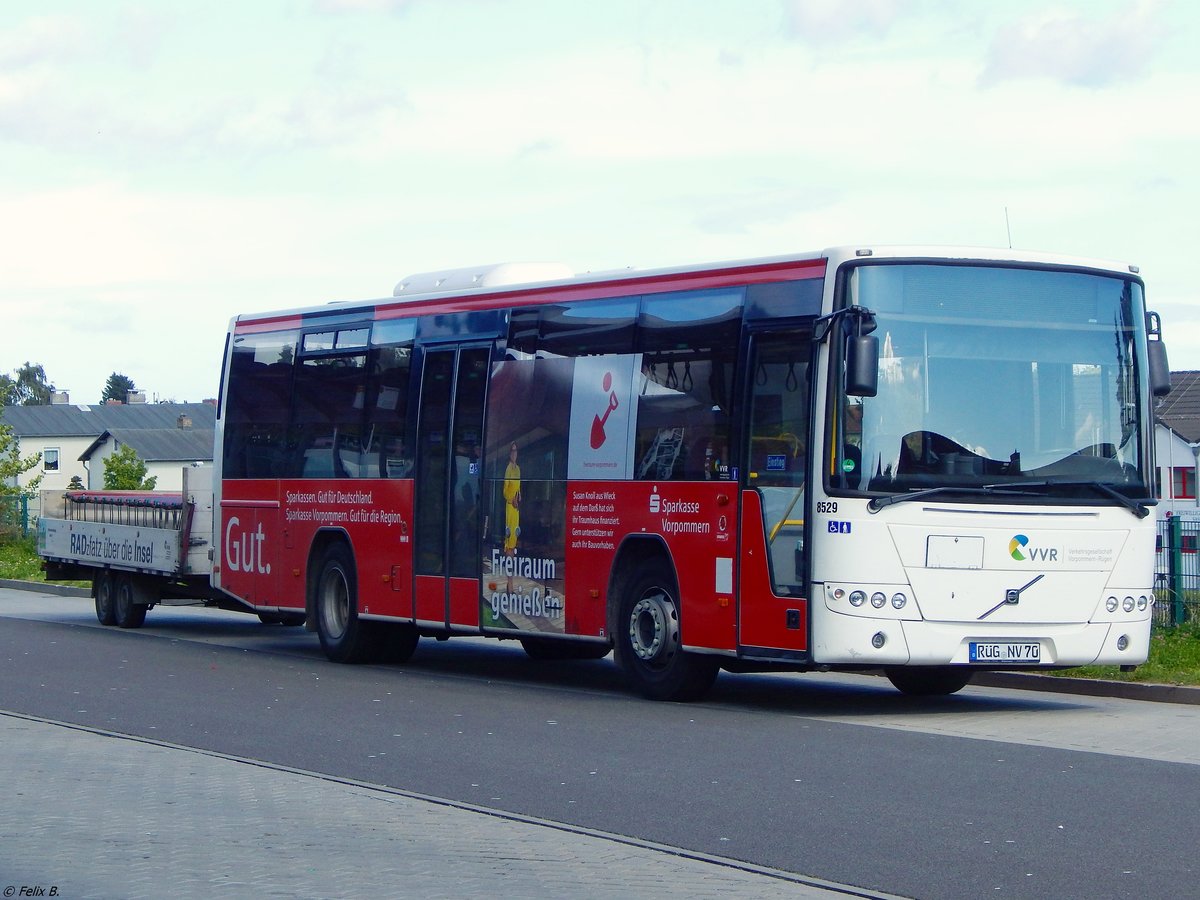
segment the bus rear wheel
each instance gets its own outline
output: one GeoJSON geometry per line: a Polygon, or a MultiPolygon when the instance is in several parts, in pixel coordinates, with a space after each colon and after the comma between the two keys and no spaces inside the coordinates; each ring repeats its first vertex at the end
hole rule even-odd
{"type": "Polygon", "coordinates": [[[914,666],[912,667],[893,667],[885,669],[885,674],[894,686],[904,694],[912,696],[941,696],[953,694],[965,687],[971,681],[975,670],[964,666],[914,666]]]}
{"type": "Polygon", "coordinates": [[[382,662],[402,664],[410,660],[418,645],[420,635],[415,626],[407,623],[370,623],[381,630],[379,657],[382,662]]]}
{"type": "Polygon", "coordinates": [[[616,661],[636,690],[648,699],[684,702],[699,699],[709,690],[718,672],[718,662],[714,659],[686,652],[682,646],[678,594],[673,572],[665,563],[654,561],[640,565],[620,594],[617,621],[613,636],[616,661]]]}
{"type": "Polygon", "coordinates": [[[319,640],[325,655],[332,661],[342,663],[356,663],[368,661],[377,657],[379,648],[378,630],[372,627],[373,623],[364,622],[358,617],[356,572],[350,551],[344,544],[338,543],[330,546],[322,556],[315,585],[315,615],[319,640]]]}

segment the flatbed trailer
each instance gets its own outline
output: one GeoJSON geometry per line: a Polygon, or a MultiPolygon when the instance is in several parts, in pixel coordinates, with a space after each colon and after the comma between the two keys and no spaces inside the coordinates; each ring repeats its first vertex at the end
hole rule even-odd
{"type": "Polygon", "coordinates": [[[97,617],[102,624],[130,628],[141,627],[148,611],[163,600],[183,599],[223,608],[251,612],[254,608],[211,587],[214,497],[211,467],[184,467],[181,491],[44,491],[38,529],[38,548],[48,580],[79,580],[91,582],[97,617]]]}

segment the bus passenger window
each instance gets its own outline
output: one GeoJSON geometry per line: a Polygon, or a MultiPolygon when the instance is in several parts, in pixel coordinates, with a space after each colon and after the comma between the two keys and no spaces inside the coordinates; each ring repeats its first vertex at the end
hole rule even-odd
{"type": "Polygon", "coordinates": [[[411,478],[414,459],[412,444],[407,431],[411,362],[416,323],[410,319],[377,322],[372,332],[369,365],[367,433],[364,443],[363,466],[370,477],[411,478]]]}
{"type": "MultiPolygon", "coordinates": [[[[289,441],[292,451],[286,476],[308,478],[363,478],[362,454],[363,422],[366,385],[366,350],[347,352],[336,346],[332,350],[326,349],[324,340],[308,341],[316,335],[305,335],[300,362],[296,369],[294,399],[289,441]]],[[[330,340],[337,342],[340,332],[330,340]]]]}
{"type": "Polygon", "coordinates": [[[743,292],[741,288],[674,293],[644,297],[639,319],[636,349],[642,356],[641,388],[638,400],[635,450],[635,478],[659,480],[709,480],[729,477],[730,405],[740,326],[743,292]]]}
{"type": "Polygon", "coordinates": [[[292,331],[242,335],[235,337],[229,373],[224,415],[223,478],[272,478],[282,476],[287,449],[287,427],[297,335],[292,331]]]}

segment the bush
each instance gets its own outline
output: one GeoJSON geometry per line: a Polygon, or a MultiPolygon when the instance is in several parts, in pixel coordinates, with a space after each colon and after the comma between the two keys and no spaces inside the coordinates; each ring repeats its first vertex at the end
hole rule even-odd
{"type": "Polygon", "coordinates": [[[1070,676],[1120,681],[1194,685],[1200,684],[1200,626],[1194,620],[1177,627],[1155,627],[1151,635],[1148,661],[1132,672],[1122,672],[1116,666],[1090,666],[1053,673],[1070,676]]]}

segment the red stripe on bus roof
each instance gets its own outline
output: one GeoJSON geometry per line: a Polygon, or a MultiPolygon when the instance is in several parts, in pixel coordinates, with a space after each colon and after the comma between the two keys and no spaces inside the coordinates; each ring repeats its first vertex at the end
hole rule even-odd
{"type": "MultiPolygon", "coordinates": [[[[376,320],[408,318],[431,313],[454,313],[493,309],[522,305],[533,305],[686,290],[698,290],[741,285],[824,278],[828,261],[824,257],[704,270],[638,275],[585,283],[566,283],[523,290],[507,287],[484,293],[448,293],[444,296],[433,295],[421,300],[409,301],[399,298],[349,305],[345,313],[361,312],[365,316],[373,313],[376,320]]],[[[290,312],[283,315],[256,317],[240,320],[234,326],[234,334],[249,334],[302,327],[307,314],[290,312]]],[[[327,307],[314,307],[312,313],[330,313],[327,307]]]]}
{"type": "Polygon", "coordinates": [[[594,283],[553,285],[522,291],[500,291],[477,294],[452,294],[443,298],[433,297],[423,300],[380,304],[376,309],[375,319],[407,318],[427,313],[465,312],[523,305],[533,305],[666,292],[681,290],[696,290],[741,285],[824,278],[827,259],[815,259],[729,268],[627,277],[594,283]]]}
{"type": "Polygon", "coordinates": [[[248,321],[238,321],[234,327],[234,334],[248,334],[282,330],[290,328],[299,328],[303,322],[303,317],[291,314],[289,315],[259,318],[248,321]]]}

